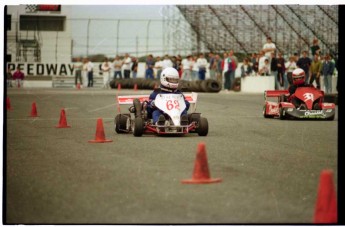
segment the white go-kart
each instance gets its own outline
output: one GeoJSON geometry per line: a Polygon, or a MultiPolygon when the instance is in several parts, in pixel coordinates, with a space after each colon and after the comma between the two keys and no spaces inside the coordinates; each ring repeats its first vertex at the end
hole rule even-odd
{"type": "Polygon", "coordinates": [[[190,102],[190,107],[187,115],[188,117],[188,124],[181,125],[181,114],[186,107],[183,95],[179,94],[158,94],[154,101],[155,107],[163,111],[166,120],[164,125],[159,125],[153,124],[152,116],[148,114],[147,109],[149,97],[148,95],[140,95],[118,96],[117,98],[119,114],[116,115],[115,120],[115,131],[118,133],[133,133],[134,136],[139,137],[146,133],[148,134],[152,133],[160,135],[174,134],[176,135],[181,134],[196,133],[200,136],[207,136],[208,132],[208,122],[206,118],[202,117],[200,113],[196,112],[197,93],[184,94],[184,96],[190,102]],[[125,105],[131,105],[128,109],[130,113],[121,113],[121,107],[125,105]]]}

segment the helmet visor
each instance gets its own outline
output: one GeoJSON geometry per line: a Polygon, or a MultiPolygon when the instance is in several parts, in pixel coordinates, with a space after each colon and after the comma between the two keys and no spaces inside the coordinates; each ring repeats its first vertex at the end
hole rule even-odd
{"type": "Polygon", "coordinates": [[[167,82],[172,83],[178,83],[179,81],[179,79],[177,78],[170,78],[168,77],[166,78],[167,82]]]}

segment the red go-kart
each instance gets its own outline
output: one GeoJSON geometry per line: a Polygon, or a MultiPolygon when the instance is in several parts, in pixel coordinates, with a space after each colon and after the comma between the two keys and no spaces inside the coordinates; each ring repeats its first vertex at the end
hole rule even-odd
{"type": "Polygon", "coordinates": [[[265,100],[265,104],[263,108],[263,117],[268,118],[278,117],[281,119],[307,119],[334,120],[335,116],[335,103],[323,103],[324,96],[324,92],[313,87],[299,87],[293,95],[289,96],[289,90],[268,90],[264,92],[265,100]],[[276,97],[279,101],[271,101],[267,100],[271,97],[276,97]]]}

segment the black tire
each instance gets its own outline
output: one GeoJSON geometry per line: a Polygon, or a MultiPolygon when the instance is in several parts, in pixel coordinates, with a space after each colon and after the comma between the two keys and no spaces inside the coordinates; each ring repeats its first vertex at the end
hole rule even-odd
{"type": "Polygon", "coordinates": [[[190,82],[190,91],[195,92],[201,92],[201,87],[200,85],[202,81],[201,80],[198,80],[190,82]]]}
{"type": "Polygon", "coordinates": [[[333,116],[327,119],[329,121],[333,121],[335,118],[335,113],[333,116]]]}
{"type": "Polygon", "coordinates": [[[216,80],[212,79],[208,79],[210,80],[207,80],[206,84],[207,88],[207,92],[219,92],[222,88],[221,84],[216,80]]]}
{"type": "Polygon", "coordinates": [[[199,124],[197,130],[199,136],[207,136],[208,132],[208,120],[206,118],[202,117],[200,117],[199,122],[199,124]]]}
{"type": "Polygon", "coordinates": [[[109,82],[109,86],[114,89],[115,87],[115,80],[114,79],[109,82]]]}
{"type": "Polygon", "coordinates": [[[135,118],[141,117],[142,107],[141,103],[140,103],[139,99],[134,99],[133,101],[133,105],[135,109],[135,118]]]}
{"type": "Polygon", "coordinates": [[[286,115],[285,117],[283,113],[283,109],[281,106],[279,109],[279,119],[284,120],[286,119],[286,115]]]}
{"type": "Polygon", "coordinates": [[[119,133],[118,134],[125,133],[127,132],[123,130],[127,130],[126,125],[127,127],[127,122],[128,116],[122,115],[123,114],[118,114],[117,116],[116,114],[115,121],[115,132],[119,133]]]}
{"type": "Polygon", "coordinates": [[[267,108],[266,103],[263,107],[263,114],[264,118],[273,118],[273,116],[269,115],[266,114],[266,106],[267,108]]]}
{"type": "Polygon", "coordinates": [[[134,123],[134,127],[133,134],[135,137],[139,137],[142,136],[142,135],[144,131],[144,127],[143,123],[144,123],[142,118],[135,118],[134,123]]]}

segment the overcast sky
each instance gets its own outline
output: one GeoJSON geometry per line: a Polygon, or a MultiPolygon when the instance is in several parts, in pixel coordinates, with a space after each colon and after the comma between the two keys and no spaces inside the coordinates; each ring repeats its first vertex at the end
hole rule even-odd
{"type": "Polygon", "coordinates": [[[71,15],[69,15],[72,25],[73,51],[73,56],[82,56],[98,54],[104,54],[109,57],[113,57],[117,54],[122,55],[127,52],[137,56],[143,55],[148,48],[152,54],[163,55],[163,28],[164,10],[164,5],[71,5],[71,15]],[[118,28],[120,38],[117,41],[117,32],[118,28]],[[149,30],[149,39],[147,39],[147,30],[149,30]],[[117,28],[118,24],[117,19],[120,19],[120,24],[117,28]],[[95,19],[110,19],[105,21],[95,19]],[[86,22],[90,19],[90,25],[86,22]],[[127,20],[138,20],[132,22],[127,20]],[[86,19],[84,20],[76,20],[78,19],[86,19]],[[89,27],[89,32],[86,31],[89,27]],[[150,19],[154,21],[149,22],[150,19]],[[89,38],[87,41],[87,35],[89,38]]]}
{"type": "Polygon", "coordinates": [[[158,19],[162,18],[161,11],[163,6],[159,5],[72,5],[72,18],[92,18],[97,19],[95,18],[127,19],[158,19]]]}

